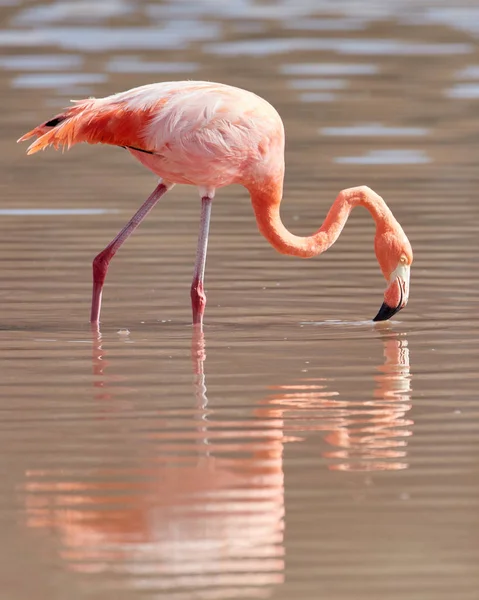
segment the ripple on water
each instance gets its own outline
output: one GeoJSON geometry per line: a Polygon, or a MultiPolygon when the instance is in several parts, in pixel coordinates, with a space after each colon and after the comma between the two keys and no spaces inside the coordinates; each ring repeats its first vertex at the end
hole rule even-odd
{"type": "Polygon", "coordinates": [[[366,75],[374,75],[378,73],[379,69],[378,65],[363,63],[354,64],[336,63],[325,63],[319,62],[317,63],[290,63],[284,64],[279,67],[280,72],[286,75],[321,76],[343,76],[366,75]]]}
{"type": "Polygon", "coordinates": [[[64,92],[70,91],[75,86],[89,84],[96,84],[105,83],[108,79],[107,75],[98,73],[34,73],[19,75],[11,79],[11,84],[13,88],[22,89],[32,89],[59,88],[64,92]]]}
{"type": "Polygon", "coordinates": [[[0,67],[7,70],[24,71],[62,70],[69,68],[77,68],[81,67],[84,61],[80,55],[52,54],[45,54],[27,55],[23,54],[21,55],[0,57],[0,67]]]}
{"type": "Polygon", "coordinates": [[[57,1],[47,5],[30,7],[22,10],[16,15],[12,19],[13,24],[17,26],[37,26],[44,23],[73,22],[98,23],[99,20],[104,20],[117,17],[125,16],[134,12],[134,8],[131,2],[127,0],[103,0],[100,2],[82,0],[74,2],[57,1]]]}
{"type": "Polygon", "coordinates": [[[348,84],[347,80],[341,79],[325,78],[327,79],[292,79],[288,80],[289,87],[298,90],[343,90],[347,88],[348,84]]]}
{"type": "Polygon", "coordinates": [[[34,30],[0,30],[0,46],[32,46],[41,47],[54,45],[67,50],[80,50],[87,53],[118,50],[141,49],[163,50],[170,49],[182,49],[194,42],[216,39],[219,33],[219,26],[215,23],[208,23],[191,20],[187,20],[179,22],[170,22],[162,28],[137,26],[109,28],[103,27],[39,27],[34,30]]]}
{"type": "Polygon", "coordinates": [[[213,43],[205,46],[206,51],[214,54],[231,55],[260,55],[264,56],[299,51],[330,51],[342,54],[365,55],[398,56],[422,56],[455,55],[467,54],[473,52],[473,45],[465,43],[419,43],[402,40],[384,39],[365,39],[331,38],[320,39],[316,38],[286,38],[282,39],[257,39],[244,41],[213,43]]]}
{"type": "Polygon", "coordinates": [[[114,209],[90,208],[14,208],[10,208],[8,209],[0,209],[0,215],[5,216],[47,216],[70,215],[96,215],[120,212],[114,209]]]}
{"type": "Polygon", "coordinates": [[[105,69],[110,72],[121,73],[156,73],[160,74],[181,73],[190,73],[198,70],[199,66],[196,62],[185,62],[171,61],[167,62],[153,61],[147,61],[138,56],[116,56],[108,61],[105,69]]]}
{"type": "Polygon", "coordinates": [[[152,18],[159,19],[170,17],[193,16],[204,17],[219,16],[232,19],[241,18],[252,20],[275,20],[286,21],[294,17],[301,17],[308,16],[318,9],[317,0],[301,0],[301,2],[276,2],[273,11],[271,5],[257,3],[253,0],[231,0],[227,2],[216,2],[209,0],[197,0],[193,2],[178,2],[174,0],[160,4],[148,4],[146,8],[146,14],[152,18]]]}
{"type": "Polygon", "coordinates": [[[305,92],[300,94],[299,95],[299,101],[305,103],[313,103],[320,102],[318,103],[324,102],[326,103],[335,101],[337,96],[336,94],[325,92],[305,92]]]}
{"type": "Polygon", "coordinates": [[[285,28],[293,30],[316,31],[357,31],[364,30],[368,24],[367,19],[351,18],[346,17],[344,18],[298,18],[288,19],[285,23],[285,28]]]}
{"type": "Polygon", "coordinates": [[[474,83],[465,83],[457,84],[445,91],[446,97],[456,99],[474,99],[479,98],[479,83],[474,83]]]}
{"type": "Polygon", "coordinates": [[[360,156],[349,156],[335,157],[333,162],[340,164],[382,165],[397,165],[420,164],[425,164],[431,162],[430,157],[422,150],[391,149],[389,150],[372,150],[360,156]]]}
{"type": "Polygon", "coordinates": [[[460,69],[456,74],[455,79],[479,79],[479,65],[468,65],[468,66],[460,69]]]}
{"type": "Polygon", "coordinates": [[[372,137],[381,137],[424,136],[430,131],[426,128],[420,127],[410,127],[388,126],[378,123],[364,123],[362,124],[352,125],[341,127],[324,127],[319,130],[321,135],[337,137],[345,136],[372,137]]]}
{"type": "MultiPolygon", "coordinates": [[[[479,35],[479,8],[472,6],[458,6],[454,7],[450,6],[436,7],[429,7],[421,18],[415,20],[420,23],[439,24],[469,33],[475,36],[479,35]]],[[[405,18],[408,22],[412,21],[405,18]]]]}

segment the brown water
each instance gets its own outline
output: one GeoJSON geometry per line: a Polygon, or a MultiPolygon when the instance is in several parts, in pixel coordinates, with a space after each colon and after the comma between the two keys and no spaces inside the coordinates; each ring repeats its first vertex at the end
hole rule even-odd
{"type": "Polygon", "coordinates": [[[2,0],[0,30],[1,124],[0,291],[1,478],[0,483],[0,599],[195,599],[464,600],[479,600],[479,459],[478,182],[479,14],[474,2],[367,1],[344,3],[323,0],[270,2],[243,0],[52,2],[2,0]],[[13,140],[74,98],[106,94],[153,81],[186,78],[218,80],[251,89],[273,102],[284,118],[287,134],[287,172],[283,219],[296,234],[311,234],[341,188],[367,183],[385,197],[410,237],[415,253],[409,306],[392,323],[372,324],[385,287],[372,250],[373,225],[366,211],[355,211],[338,243],[320,259],[305,261],[276,255],[257,231],[247,193],[238,187],[220,191],[214,204],[207,270],[208,300],[204,340],[192,340],[189,297],[200,206],[195,189],[176,187],[114,259],[106,285],[101,335],[89,332],[91,258],[105,246],[154,187],[154,179],[119,148],[77,147],[63,156],[52,151],[27,158],[13,140]]]}

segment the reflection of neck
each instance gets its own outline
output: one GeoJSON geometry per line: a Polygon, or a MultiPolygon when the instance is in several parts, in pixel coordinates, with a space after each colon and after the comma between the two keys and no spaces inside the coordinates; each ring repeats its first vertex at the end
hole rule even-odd
{"type": "Polygon", "coordinates": [[[343,400],[338,392],[330,390],[329,379],[308,380],[302,383],[277,387],[283,392],[265,400],[269,406],[276,407],[275,414],[288,420],[285,415],[291,411],[295,417],[299,411],[307,411],[309,431],[326,431],[325,440],[334,448],[323,453],[324,458],[335,460],[328,465],[329,470],[359,471],[394,470],[406,469],[409,465],[402,460],[406,457],[407,438],[413,433],[409,428],[414,423],[405,416],[411,408],[410,397],[411,386],[410,381],[408,343],[406,339],[389,330],[387,334],[380,334],[383,341],[385,362],[377,368],[382,373],[374,377],[377,384],[371,401],[353,400],[343,400]]]}
{"type": "Polygon", "coordinates": [[[353,417],[348,424],[329,436],[328,442],[343,449],[328,454],[328,456],[342,459],[341,463],[329,467],[334,470],[357,470],[361,471],[396,470],[407,469],[409,465],[405,462],[407,439],[412,433],[408,428],[414,423],[406,418],[406,413],[411,409],[410,398],[409,352],[406,339],[400,339],[395,333],[393,337],[384,338],[384,351],[385,363],[377,368],[383,373],[374,378],[378,385],[373,394],[375,401],[366,404],[372,408],[368,410],[362,409],[359,418],[353,417]]]}
{"type": "MultiPolygon", "coordinates": [[[[375,377],[378,386],[374,393],[375,397],[396,402],[409,402],[411,389],[410,378],[409,350],[407,340],[398,337],[385,339],[384,344],[384,352],[385,362],[383,366],[379,366],[378,369],[382,374],[375,377]]],[[[403,408],[408,411],[412,406],[409,404],[403,408]]]]}

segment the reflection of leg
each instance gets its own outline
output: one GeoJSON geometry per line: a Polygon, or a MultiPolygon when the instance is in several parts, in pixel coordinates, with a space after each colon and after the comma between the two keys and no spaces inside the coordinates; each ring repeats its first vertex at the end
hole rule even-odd
{"type": "Polygon", "coordinates": [[[98,323],[91,323],[92,345],[92,353],[93,375],[104,375],[104,365],[103,360],[104,352],[102,348],[102,335],[100,331],[98,323]]]}
{"type": "Polygon", "coordinates": [[[208,240],[209,228],[211,212],[212,198],[208,196],[204,196],[201,201],[202,202],[200,228],[198,240],[197,251],[193,280],[191,288],[191,295],[193,318],[193,324],[202,324],[206,301],[206,296],[204,290],[204,278],[208,240]]]}
{"type": "Polygon", "coordinates": [[[193,332],[191,350],[192,363],[194,376],[195,395],[197,408],[206,408],[208,401],[206,396],[206,392],[204,368],[204,362],[206,358],[204,333],[203,332],[201,324],[195,324],[193,327],[193,332]]]}
{"type": "Polygon", "coordinates": [[[206,391],[204,367],[204,362],[206,358],[204,332],[203,334],[202,324],[197,323],[193,325],[193,332],[191,346],[191,353],[193,373],[193,380],[195,400],[196,415],[195,415],[197,438],[200,448],[198,465],[205,459],[209,460],[210,454],[207,408],[208,402],[206,391]]]}
{"type": "Polygon", "coordinates": [[[95,393],[95,399],[100,400],[112,400],[112,395],[107,384],[107,378],[105,374],[105,371],[108,366],[108,362],[104,359],[107,353],[102,346],[102,335],[98,323],[91,323],[92,355],[93,386],[99,390],[95,393]]]}
{"type": "Polygon", "coordinates": [[[91,313],[90,321],[98,324],[100,315],[102,294],[103,287],[110,261],[122,245],[135,230],[152,209],[159,200],[173,185],[160,182],[154,191],[130,220],[104,250],[97,255],[93,261],[93,283],[91,313]]]}

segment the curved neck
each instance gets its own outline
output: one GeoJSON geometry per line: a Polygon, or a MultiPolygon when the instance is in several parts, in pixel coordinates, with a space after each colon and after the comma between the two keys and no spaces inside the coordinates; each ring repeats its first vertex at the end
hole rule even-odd
{"type": "Polygon", "coordinates": [[[272,180],[261,186],[257,185],[248,187],[259,230],[275,249],[281,253],[306,258],[313,257],[327,250],[338,238],[352,210],[357,206],[362,206],[368,210],[376,223],[377,229],[383,230],[394,229],[397,222],[392,213],[382,198],[368,187],[362,186],[348,189],[341,191],[332,205],[322,225],[315,233],[310,236],[303,237],[292,234],[283,224],[280,215],[280,205],[282,197],[282,180],[272,180]]]}

